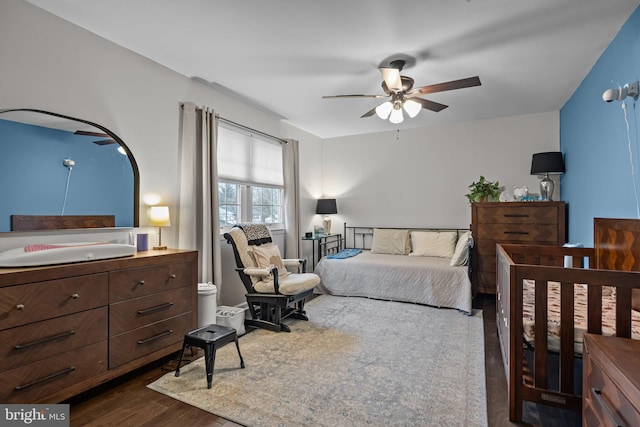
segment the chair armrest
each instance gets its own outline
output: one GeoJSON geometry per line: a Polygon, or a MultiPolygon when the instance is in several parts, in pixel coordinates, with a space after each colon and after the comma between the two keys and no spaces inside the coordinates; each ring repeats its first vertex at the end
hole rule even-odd
{"type": "Polygon", "coordinates": [[[267,268],[244,268],[246,269],[239,268],[235,269],[241,271],[248,276],[257,276],[261,278],[261,279],[267,276],[273,276],[275,294],[280,294],[279,290],[278,275],[278,271],[276,266],[271,266],[267,268]]]}
{"type": "Polygon", "coordinates": [[[270,275],[272,271],[272,268],[257,268],[254,267],[250,268],[238,269],[248,276],[257,276],[262,277],[270,275]]]}
{"type": "Polygon", "coordinates": [[[286,268],[287,267],[295,267],[299,269],[301,268],[302,273],[306,272],[306,264],[307,260],[303,258],[298,258],[296,259],[284,259],[282,260],[286,268]]]}

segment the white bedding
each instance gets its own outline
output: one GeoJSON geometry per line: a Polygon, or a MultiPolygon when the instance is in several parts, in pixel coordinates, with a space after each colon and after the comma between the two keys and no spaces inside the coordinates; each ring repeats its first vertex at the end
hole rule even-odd
{"type": "Polygon", "coordinates": [[[457,309],[468,314],[472,312],[471,283],[468,276],[467,266],[450,266],[450,258],[408,256],[401,255],[374,254],[366,250],[354,257],[343,259],[329,259],[325,257],[317,265],[314,272],[321,277],[321,283],[315,288],[315,292],[343,296],[358,296],[386,300],[409,302],[457,309]]]}

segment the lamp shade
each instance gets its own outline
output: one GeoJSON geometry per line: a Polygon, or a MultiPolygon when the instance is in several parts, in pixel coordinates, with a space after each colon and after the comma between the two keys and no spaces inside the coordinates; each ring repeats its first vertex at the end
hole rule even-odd
{"type": "Polygon", "coordinates": [[[337,214],[337,210],[336,199],[318,199],[317,202],[316,214],[337,214]]]}
{"type": "Polygon", "coordinates": [[[533,154],[531,166],[531,175],[556,174],[561,174],[565,172],[565,167],[562,152],[543,152],[539,153],[533,154]]]}
{"type": "Polygon", "coordinates": [[[152,206],[149,211],[149,225],[161,227],[166,226],[171,226],[170,222],[169,207],[167,206],[152,206]]]}

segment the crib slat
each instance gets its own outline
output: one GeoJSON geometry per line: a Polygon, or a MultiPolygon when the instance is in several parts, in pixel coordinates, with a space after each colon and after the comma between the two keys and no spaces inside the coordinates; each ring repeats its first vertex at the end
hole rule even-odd
{"type": "Polygon", "coordinates": [[[616,336],[627,338],[631,338],[631,306],[632,292],[631,288],[616,287],[616,336]]]}
{"type": "Polygon", "coordinates": [[[594,334],[602,335],[602,290],[601,286],[588,284],[587,306],[588,318],[588,332],[594,334]]]}
{"type": "Polygon", "coordinates": [[[547,307],[548,295],[547,282],[536,280],[535,283],[535,332],[534,371],[534,381],[535,387],[543,388],[547,388],[547,367],[548,343],[547,339],[548,327],[548,316],[547,307]]]}
{"type": "Polygon", "coordinates": [[[560,292],[561,317],[560,348],[560,364],[559,368],[560,384],[560,391],[566,393],[572,394],[574,392],[573,388],[574,384],[574,294],[574,283],[562,282],[560,292]]]}

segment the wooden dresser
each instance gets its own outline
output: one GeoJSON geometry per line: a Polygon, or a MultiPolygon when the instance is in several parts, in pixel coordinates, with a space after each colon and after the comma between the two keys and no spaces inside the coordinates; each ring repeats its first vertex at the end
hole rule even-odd
{"type": "Polygon", "coordinates": [[[640,341],[625,338],[609,337],[598,335],[584,334],[583,389],[583,426],[640,426],[640,371],[638,367],[640,360],[640,341]]]}
{"type": "Polygon", "coordinates": [[[197,251],[168,250],[140,252],[131,257],[43,267],[17,268],[0,268],[0,401],[6,403],[54,403],[59,402],[180,349],[184,334],[197,326],[197,251]]]}
{"type": "Polygon", "coordinates": [[[471,227],[475,245],[473,249],[472,264],[472,285],[473,293],[496,293],[496,243],[517,243],[541,245],[563,245],[566,241],[566,206],[564,202],[483,202],[472,204],[472,222],[471,227]]]}

